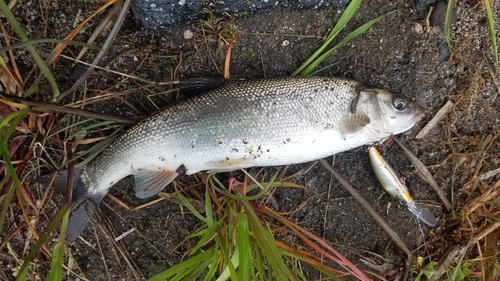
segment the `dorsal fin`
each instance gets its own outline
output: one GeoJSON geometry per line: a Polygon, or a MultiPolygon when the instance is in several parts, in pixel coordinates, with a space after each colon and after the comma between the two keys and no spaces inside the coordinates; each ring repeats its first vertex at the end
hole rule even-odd
{"type": "Polygon", "coordinates": [[[165,169],[142,169],[140,170],[136,170],[133,174],[135,178],[135,186],[136,196],[139,198],[146,198],[154,195],[158,193],[178,176],[178,173],[174,171],[169,171],[165,169]]]}

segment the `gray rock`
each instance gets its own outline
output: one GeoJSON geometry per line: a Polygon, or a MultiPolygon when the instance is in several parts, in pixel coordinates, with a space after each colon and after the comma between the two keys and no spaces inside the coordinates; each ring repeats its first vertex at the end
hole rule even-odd
{"type": "MultiPolygon", "coordinates": [[[[435,4],[430,19],[430,23],[433,27],[434,26],[444,27],[447,10],[447,3],[442,2],[435,4]]],[[[457,20],[456,9],[454,8],[453,7],[450,20],[451,24],[454,24],[457,20]]]]}
{"type": "Polygon", "coordinates": [[[234,15],[244,15],[267,11],[276,7],[295,9],[300,9],[307,8],[311,9],[329,7],[342,7],[348,4],[351,0],[134,0],[132,4],[132,10],[134,15],[145,27],[153,29],[168,29],[184,25],[189,23],[202,15],[205,8],[211,8],[218,12],[228,12],[234,15]]]}
{"type": "Polygon", "coordinates": [[[416,10],[419,17],[423,17],[426,15],[428,8],[436,2],[436,0],[417,0],[416,5],[416,10]]]}

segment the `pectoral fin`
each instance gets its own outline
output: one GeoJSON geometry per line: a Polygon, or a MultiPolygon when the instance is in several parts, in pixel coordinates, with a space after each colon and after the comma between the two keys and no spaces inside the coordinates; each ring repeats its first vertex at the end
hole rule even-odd
{"type": "Polygon", "coordinates": [[[135,186],[136,196],[139,198],[146,198],[154,195],[158,193],[178,176],[178,173],[174,171],[170,171],[163,169],[154,169],[146,170],[142,169],[134,172],[135,182],[135,186]]]}
{"type": "Polygon", "coordinates": [[[348,135],[353,134],[359,131],[364,128],[364,127],[370,123],[370,119],[367,114],[361,111],[357,111],[356,113],[352,114],[347,117],[343,119],[340,125],[340,132],[344,135],[348,135]]]}

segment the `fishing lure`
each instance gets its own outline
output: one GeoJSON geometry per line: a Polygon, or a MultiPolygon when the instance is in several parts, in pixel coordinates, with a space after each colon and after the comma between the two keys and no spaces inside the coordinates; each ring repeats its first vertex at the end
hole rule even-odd
{"type": "Polygon", "coordinates": [[[422,207],[416,203],[411,196],[406,186],[395,171],[382,157],[378,150],[373,145],[369,150],[369,154],[371,165],[379,182],[386,191],[401,202],[405,202],[409,211],[417,217],[422,222],[430,226],[435,226],[436,222],[436,219],[428,209],[422,207]]]}

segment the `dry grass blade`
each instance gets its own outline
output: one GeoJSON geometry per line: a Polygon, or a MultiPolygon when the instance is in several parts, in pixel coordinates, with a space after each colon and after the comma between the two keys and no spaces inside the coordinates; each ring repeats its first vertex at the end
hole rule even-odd
{"type": "Polygon", "coordinates": [[[341,184],[343,188],[351,194],[365,209],[370,215],[384,231],[388,234],[391,239],[407,256],[407,264],[411,264],[413,258],[411,252],[404,242],[399,236],[371,206],[356,190],[352,185],[348,182],[323,159],[320,162],[324,168],[330,172],[341,184]]]}
{"type": "Polygon", "coordinates": [[[224,70],[224,78],[226,79],[230,79],[230,68],[231,54],[232,48],[240,34],[239,32],[238,34],[236,34],[228,46],[225,59],[224,70]]]}
{"type": "MultiPolygon", "coordinates": [[[[53,91],[54,96],[59,96],[59,89],[56,81],[53,75],[49,69],[47,64],[41,57],[30,42],[26,34],[22,28],[21,28],[20,24],[14,16],[10,9],[3,0],[0,0],[0,9],[11,25],[23,43],[26,43],[26,48],[30,53],[37,65],[41,72],[45,76],[51,87],[53,91]]],[[[36,83],[30,88],[32,89],[39,85],[36,83]]]]}
{"type": "Polygon", "coordinates": [[[57,101],[59,101],[66,96],[72,93],[90,76],[94,69],[93,65],[97,65],[103,57],[111,45],[115,38],[123,23],[125,19],[126,14],[128,13],[131,2],[131,0],[126,0],[123,4],[122,9],[118,17],[114,26],[106,40],[102,48],[96,56],[91,65],[86,71],[71,88],[60,95],[57,101]]]}
{"type": "MultiPolygon", "coordinates": [[[[67,40],[72,40],[89,21],[104,10],[111,5],[112,5],[118,0],[110,0],[112,1],[108,1],[91,15],[88,17],[82,22],[74,29],[63,39],[67,40]]],[[[68,44],[63,43],[59,43],[55,48],[52,55],[52,59],[50,60],[49,64],[51,64],[55,61],[58,56],[64,49],[67,45],[68,44]]],[[[93,39],[89,39],[89,44],[91,44],[93,39]]],[[[86,48],[83,49],[86,50],[86,48]]]]}
{"type": "Polygon", "coordinates": [[[498,168],[487,172],[480,176],[479,177],[478,179],[481,180],[486,180],[491,178],[495,176],[500,173],[500,168],[498,168]]]}
{"type": "MultiPolygon", "coordinates": [[[[66,107],[44,102],[29,99],[25,98],[8,95],[2,95],[7,99],[27,105],[32,106],[31,110],[36,111],[53,111],[60,112],[82,116],[86,117],[106,120],[115,121],[119,123],[130,124],[134,124],[138,122],[132,117],[128,117],[126,118],[119,116],[102,113],[94,112],[86,110],[76,108],[66,107]]],[[[0,102],[7,104],[10,102],[1,98],[0,98],[0,102]]]]}
{"type": "Polygon", "coordinates": [[[500,222],[496,221],[487,227],[477,234],[471,239],[467,245],[463,246],[455,246],[449,250],[447,255],[443,257],[439,263],[439,266],[435,269],[435,273],[429,281],[434,281],[441,280],[441,276],[447,272],[448,272],[453,262],[459,257],[463,257],[466,253],[470,246],[477,243],[489,234],[493,232],[500,228],[500,222]]]}
{"type": "Polygon", "coordinates": [[[481,195],[476,198],[471,200],[466,206],[465,211],[466,214],[470,214],[474,212],[485,205],[486,202],[493,202],[497,201],[498,198],[500,198],[500,181],[497,181],[495,185],[491,188],[487,189],[487,190],[482,192],[481,195]]]}
{"type": "MultiPolygon", "coordinates": [[[[11,65],[14,72],[11,76],[15,79],[17,79],[13,77],[16,77],[20,80],[15,83],[20,83],[19,87],[24,90],[24,83],[21,78],[22,77],[21,75],[18,67],[16,61],[13,51],[10,48],[8,51],[10,62],[11,65]]],[[[8,33],[3,23],[0,22],[0,26],[2,33],[4,37],[5,44],[8,48],[11,44],[11,40],[9,36],[7,35],[8,33]]],[[[7,59],[5,59],[5,63],[7,63],[7,59]]]]}
{"type": "Polygon", "coordinates": [[[447,101],[446,103],[434,116],[424,127],[417,135],[415,138],[420,139],[426,136],[449,112],[453,107],[454,103],[450,101],[447,101]]]}
{"type": "Polygon", "coordinates": [[[452,206],[449,200],[443,190],[439,186],[435,180],[431,173],[423,163],[400,141],[396,138],[393,138],[403,150],[410,160],[418,172],[421,177],[433,188],[438,195],[441,200],[448,211],[452,211],[452,206]]]}
{"type": "Polygon", "coordinates": [[[339,252],[330,246],[324,241],[320,238],[305,229],[285,218],[280,215],[274,211],[266,207],[263,207],[259,209],[264,213],[276,219],[281,222],[290,230],[296,235],[305,243],[310,247],[327,258],[341,266],[345,269],[351,274],[355,277],[361,280],[371,280],[366,274],[353,264],[339,252]]]}
{"type": "Polygon", "coordinates": [[[16,89],[15,85],[16,87],[20,89],[24,89],[24,84],[20,77],[14,69],[9,65],[8,65],[1,55],[0,58],[0,65],[3,69],[4,70],[0,71],[1,81],[5,86],[5,91],[9,93],[10,94],[15,93],[16,89]],[[13,80],[14,84],[12,82],[13,80]],[[6,75],[3,74],[8,74],[6,75]]]}

